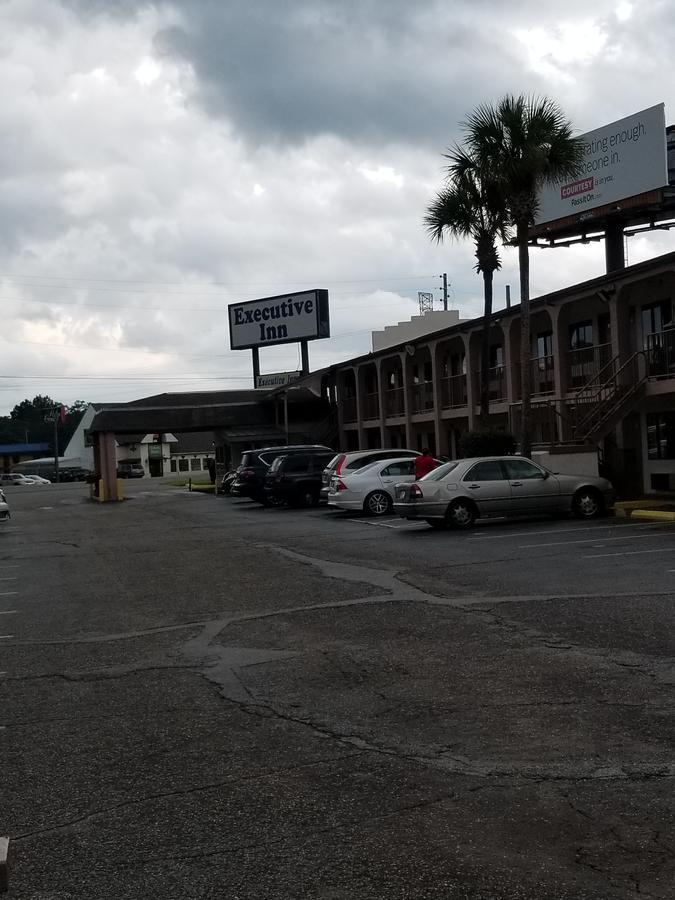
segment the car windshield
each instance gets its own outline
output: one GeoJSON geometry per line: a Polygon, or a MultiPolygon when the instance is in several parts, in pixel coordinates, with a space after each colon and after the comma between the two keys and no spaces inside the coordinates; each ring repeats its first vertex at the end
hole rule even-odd
{"type": "Polygon", "coordinates": [[[442,479],[456,468],[459,462],[455,461],[452,461],[439,466],[430,472],[421,479],[423,481],[437,481],[442,479]]]}
{"type": "Polygon", "coordinates": [[[337,463],[339,459],[341,454],[335,454],[337,455],[333,456],[327,464],[325,468],[328,469],[334,469],[337,467],[337,463]]]}
{"type": "Polygon", "coordinates": [[[269,472],[276,472],[281,466],[283,462],[286,458],[285,456],[279,456],[274,459],[270,467],[269,472]]]}

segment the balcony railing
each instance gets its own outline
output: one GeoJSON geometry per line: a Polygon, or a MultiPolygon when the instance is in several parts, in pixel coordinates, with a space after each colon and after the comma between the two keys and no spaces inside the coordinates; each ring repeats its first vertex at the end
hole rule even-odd
{"type": "Polygon", "coordinates": [[[601,370],[608,364],[612,357],[612,350],[611,342],[570,350],[567,355],[568,377],[568,390],[583,387],[601,370]]]}
{"type": "Polygon", "coordinates": [[[390,389],[385,392],[385,415],[389,417],[403,416],[405,411],[404,392],[404,387],[390,389]]]}
{"type": "Polygon", "coordinates": [[[467,380],[466,375],[456,375],[445,377],[441,379],[441,405],[443,409],[452,409],[466,406],[468,401],[467,392],[467,380]]]}
{"type": "Polygon", "coordinates": [[[434,411],[434,391],[432,382],[425,382],[413,385],[412,392],[412,414],[416,414],[434,411]]]}
{"type": "Polygon", "coordinates": [[[362,415],[364,420],[379,418],[379,397],[377,392],[369,393],[364,396],[362,404],[362,415]]]}
{"type": "Polygon", "coordinates": [[[353,423],[357,421],[356,397],[343,397],[341,404],[342,404],[343,420],[346,423],[353,423]]]}
{"type": "Polygon", "coordinates": [[[539,396],[554,393],[555,388],[554,373],[554,358],[551,354],[531,359],[532,381],[532,396],[539,396]]]}
{"type": "MultiPolygon", "coordinates": [[[[505,370],[503,366],[497,366],[489,369],[488,392],[489,400],[496,402],[506,400],[506,385],[505,370]]],[[[478,375],[480,385],[480,372],[478,375]]]]}
{"type": "Polygon", "coordinates": [[[663,331],[647,334],[645,340],[645,347],[647,363],[647,375],[652,378],[675,377],[675,328],[663,331]]]}

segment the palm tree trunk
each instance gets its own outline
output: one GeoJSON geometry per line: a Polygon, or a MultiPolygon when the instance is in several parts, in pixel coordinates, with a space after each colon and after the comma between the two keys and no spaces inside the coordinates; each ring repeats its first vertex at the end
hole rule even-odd
{"type": "Polygon", "coordinates": [[[483,269],[484,291],[484,314],[481,341],[480,395],[480,426],[487,429],[489,423],[489,381],[490,375],[489,366],[490,331],[492,315],[493,293],[493,271],[483,269]]]}
{"type": "Polygon", "coordinates": [[[530,307],[529,278],[529,257],[528,236],[529,226],[527,221],[517,223],[517,238],[519,257],[521,314],[521,350],[520,355],[521,377],[521,424],[520,447],[522,456],[530,458],[532,449],[531,392],[532,377],[531,366],[530,307]]]}

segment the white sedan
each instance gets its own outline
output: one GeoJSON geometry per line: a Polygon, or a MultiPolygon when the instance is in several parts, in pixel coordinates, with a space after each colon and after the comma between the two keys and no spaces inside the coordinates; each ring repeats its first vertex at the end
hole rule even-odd
{"type": "Polygon", "coordinates": [[[415,481],[415,459],[409,457],[381,460],[347,475],[332,476],[329,488],[328,505],[347,510],[361,511],[374,516],[381,516],[389,514],[393,511],[394,492],[397,484],[415,481]]]}

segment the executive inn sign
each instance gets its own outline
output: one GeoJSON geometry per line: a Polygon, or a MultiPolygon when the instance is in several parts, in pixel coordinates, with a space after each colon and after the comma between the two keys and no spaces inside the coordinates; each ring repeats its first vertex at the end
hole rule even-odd
{"type": "Polygon", "coordinates": [[[325,338],[330,336],[328,290],[315,289],[293,294],[288,294],[228,305],[230,345],[232,350],[251,349],[267,346],[325,338]]]}

